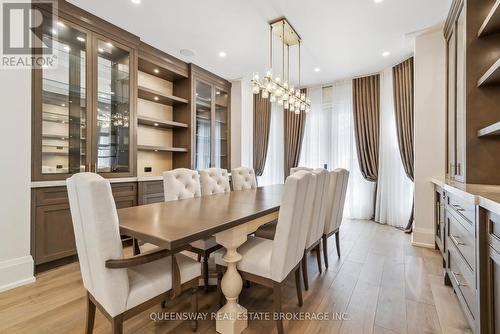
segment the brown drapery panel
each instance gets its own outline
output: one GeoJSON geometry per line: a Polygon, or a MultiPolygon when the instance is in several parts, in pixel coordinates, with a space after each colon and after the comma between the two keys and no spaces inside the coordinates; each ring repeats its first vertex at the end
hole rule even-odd
{"type": "Polygon", "coordinates": [[[355,133],[357,151],[361,172],[364,178],[369,181],[376,182],[378,177],[379,137],[380,107],[380,75],[376,75],[353,79],[353,106],[355,133]]]}
{"type": "MultiPolygon", "coordinates": [[[[414,82],[413,78],[414,74],[414,60],[413,57],[393,67],[392,71],[393,75],[393,88],[396,124],[399,148],[404,169],[411,181],[414,181],[414,105],[413,100],[414,86],[414,82]]],[[[409,221],[405,230],[411,232],[413,223],[414,213],[414,204],[413,206],[409,221]]]]}
{"type": "MultiPolygon", "coordinates": [[[[306,114],[302,111],[298,114],[295,113],[288,110],[284,110],[284,174],[285,178],[289,176],[291,168],[298,166],[300,156],[306,118],[306,114]]],[[[301,89],[301,93],[307,93],[307,89],[301,89]]]]}
{"type": "Polygon", "coordinates": [[[253,167],[257,176],[261,176],[263,173],[265,165],[268,147],[271,113],[271,104],[268,99],[263,99],[260,94],[253,94],[253,112],[254,116],[253,137],[253,167]]]}

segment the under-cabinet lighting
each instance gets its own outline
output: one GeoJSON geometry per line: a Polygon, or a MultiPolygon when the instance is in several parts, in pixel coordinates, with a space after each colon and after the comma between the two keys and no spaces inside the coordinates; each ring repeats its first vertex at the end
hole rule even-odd
{"type": "Polygon", "coordinates": [[[159,124],[158,123],[154,123],[154,126],[158,126],[159,124]]]}
{"type": "Polygon", "coordinates": [[[85,42],[85,39],[83,37],[79,36],[78,35],[77,40],[81,42],[85,42]]]}
{"type": "Polygon", "coordinates": [[[155,101],[158,101],[159,99],[158,95],[157,97],[156,95],[154,98],[155,101]]]}
{"type": "Polygon", "coordinates": [[[319,67],[315,67],[317,68],[314,68],[314,72],[320,72],[321,69],[319,67]]]}
{"type": "Polygon", "coordinates": [[[220,51],[219,54],[220,57],[223,58],[227,56],[227,53],[224,51],[220,51]]]}
{"type": "Polygon", "coordinates": [[[154,73],[158,74],[160,72],[159,69],[155,68],[154,71],[154,73]]]}
{"type": "Polygon", "coordinates": [[[384,51],[386,52],[383,52],[382,56],[386,57],[390,55],[390,52],[388,51],[384,51]]]}

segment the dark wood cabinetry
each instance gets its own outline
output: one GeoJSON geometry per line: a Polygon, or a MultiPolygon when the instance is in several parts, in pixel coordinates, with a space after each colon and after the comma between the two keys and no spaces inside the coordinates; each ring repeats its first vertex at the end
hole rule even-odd
{"type": "Polygon", "coordinates": [[[139,186],[138,199],[139,205],[151,204],[164,201],[164,193],[163,180],[156,181],[147,181],[139,182],[139,186]]]}
{"type": "MultiPolygon", "coordinates": [[[[68,197],[66,187],[53,187],[49,188],[32,189],[32,217],[31,228],[32,234],[31,251],[36,267],[49,262],[63,259],[72,256],[76,254],[76,249],[68,197]]],[[[117,208],[123,208],[137,205],[137,182],[131,182],[129,183],[114,183],[111,185],[117,208]]]]}

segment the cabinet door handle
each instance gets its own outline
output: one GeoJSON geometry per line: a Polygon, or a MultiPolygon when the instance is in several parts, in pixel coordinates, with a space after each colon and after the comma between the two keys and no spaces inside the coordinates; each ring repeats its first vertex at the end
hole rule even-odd
{"type": "Polygon", "coordinates": [[[461,211],[465,211],[465,209],[464,209],[460,206],[455,204],[451,206],[453,207],[458,211],[463,212],[461,211]]]}
{"type": "Polygon", "coordinates": [[[456,236],[452,235],[450,235],[450,237],[455,244],[458,245],[465,245],[465,243],[456,236]]]}
{"type": "Polygon", "coordinates": [[[458,273],[457,273],[453,271],[451,271],[452,276],[455,282],[458,287],[467,287],[467,285],[468,284],[462,283],[458,280],[457,276],[459,276],[462,274],[458,273]]]}

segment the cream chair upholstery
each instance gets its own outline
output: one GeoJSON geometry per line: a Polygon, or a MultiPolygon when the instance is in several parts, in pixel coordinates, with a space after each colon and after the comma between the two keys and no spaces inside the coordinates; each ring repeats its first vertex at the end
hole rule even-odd
{"type": "Polygon", "coordinates": [[[307,171],[312,172],[313,170],[313,168],[305,167],[294,167],[290,169],[290,175],[294,174],[295,172],[302,171],[307,171]]]}
{"type": "Polygon", "coordinates": [[[330,172],[329,191],[329,197],[325,223],[323,234],[323,248],[325,264],[327,268],[328,266],[327,238],[335,233],[337,252],[340,258],[340,227],[342,220],[349,177],[349,170],[339,168],[330,172]]]}
{"type": "Polygon", "coordinates": [[[227,170],[219,168],[208,168],[210,169],[200,170],[201,193],[203,196],[227,192],[231,191],[230,187],[228,174],[227,170]]]}
{"type": "MultiPolygon", "coordinates": [[[[94,173],[78,173],[67,179],[67,188],[76,243],[83,283],[89,295],[89,300],[95,300],[109,317],[119,319],[119,323],[113,325],[117,332],[121,331],[122,316],[124,312],[133,313],[134,308],[164,294],[172,288],[171,256],[166,257],[143,264],[137,264],[130,268],[112,269],[107,266],[106,261],[123,259],[123,250],[120,236],[118,216],[109,181],[94,173]]],[[[176,256],[180,271],[181,284],[195,279],[201,275],[201,269],[199,263],[181,254],[176,256]]],[[[91,332],[93,324],[93,313],[89,312],[88,322],[91,332]]],[[[89,301],[89,307],[94,309],[94,315],[96,305],[89,301]]],[[[146,260],[146,254],[142,256],[142,260],[146,260]]]]}
{"type": "Polygon", "coordinates": [[[165,201],[170,201],[188,198],[199,197],[201,194],[200,177],[197,171],[192,170],[184,168],[179,168],[173,170],[167,171],[163,173],[164,191],[165,201]]]}
{"type": "MultiPolygon", "coordinates": [[[[300,288],[300,264],[305,246],[308,231],[310,227],[310,217],[312,212],[316,182],[316,178],[310,172],[300,171],[287,178],[285,184],[284,192],[279,212],[275,238],[272,240],[255,237],[251,237],[237,250],[243,256],[237,265],[238,271],[242,274],[243,278],[252,281],[255,275],[260,277],[257,283],[274,288],[275,304],[280,309],[275,312],[281,311],[281,286],[289,274],[294,270],[300,306],[302,302],[300,288]]],[[[223,257],[225,250],[221,249],[215,253],[216,264],[221,268],[226,266],[223,257]]],[[[282,333],[283,329],[281,321],[277,321],[278,332],[282,333]]]]}
{"type": "Polygon", "coordinates": [[[240,167],[231,170],[231,173],[233,190],[238,191],[240,190],[253,189],[257,188],[257,183],[255,173],[253,168],[244,167],[240,167]]]}

